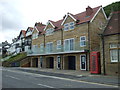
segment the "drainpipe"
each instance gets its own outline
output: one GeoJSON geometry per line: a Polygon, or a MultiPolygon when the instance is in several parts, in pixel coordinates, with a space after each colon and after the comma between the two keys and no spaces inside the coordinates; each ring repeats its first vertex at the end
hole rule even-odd
{"type": "MultiPolygon", "coordinates": [[[[61,29],[61,38],[62,50],[61,49],[62,53],[64,48],[63,43],[63,29],[61,29]]],[[[63,53],[61,56],[61,69],[63,69],[63,62],[64,58],[63,57],[63,53]]]]}
{"type": "MultiPolygon", "coordinates": [[[[89,52],[88,50],[89,56],[89,71],[90,69],[90,29],[89,31],[90,27],[90,24],[89,26],[90,22],[88,22],[88,46],[89,52]]],[[[86,66],[87,66],[87,65],[86,64],[86,66]]]]}
{"type": "Polygon", "coordinates": [[[45,47],[46,49],[45,44],[45,34],[43,34],[44,36],[44,52],[45,54],[46,50],[45,47]]]}
{"type": "Polygon", "coordinates": [[[106,69],[105,64],[105,53],[104,42],[104,38],[103,34],[101,34],[102,44],[103,51],[102,49],[103,57],[103,74],[106,75],[106,72],[105,67],[106,69]]]}

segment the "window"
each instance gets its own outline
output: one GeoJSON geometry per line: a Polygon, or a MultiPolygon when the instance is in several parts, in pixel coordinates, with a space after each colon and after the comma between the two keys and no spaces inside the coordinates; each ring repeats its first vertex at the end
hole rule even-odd
{"type": "Polygon", "coordinates": [[[65,23],[67,24],[64,24],[64,30],[67,31],[69,30],[69,23],[65,23]]]}
{"type": "Polygon", "coordinates": [[[74,50],[74,39],[70,39],[70,50],[74,50]]]}
{"type": "Polygon", "coordinates": [[[81,36],[80,39],[80,47],[82,47],[86,46],[86,36],[81,36]]]}
{"type": "Polygon", "coordinates": [[[72,22],[64,24],[64,30],[66,31],[75,29],[74,28],[74,22],[72,22]]]}
{"type": "Polygon", "coordinates": [[[110,52],[111,62],[118,62],[118,50],[116,49],[114,50],[110,50],[110,52]]]}
{"type": "Polygon", "coordinates": [[[44,44],[42,44],[44,43],[40,44],[40,51],[43,52],[44,50],[44,44]]]}
{"type": "Polygon", "coordinates": [[[120,48],[119,50],[120,44],[118,43],[111,43],[110,46],[110,56],[111,62],[116,62],[120,61],[120,48]]]}
{"type": "Polygon", "coordinates": [[[69,44],[69,39],[66,39],[64,42],[64,49],[65,51],[69,51],[70,46],[69,48],[70,45],[69,44]]]}
{"type": "Polygon", "coordinates": [[[58,40],[57,43],[57,49],[61,49],[61,40],[58,40]]]}
{"type": "Polygon", "coordinates": [[[46,35],[52,35],[54,30],[53,28],[50,28],[46,30],[46,35]]]}
{"type": "Polygon", "coordinates": [[[74,22],[70,22],[70,30],[74,29],[74,22]]]}
{"type": "Polygon", "coordinates": [[[117,48],[117,44],[110,44],[110,48],[117,48]]]}
{"type": "Polygon", "coordinates": [[[74,38],[70,38],[72,39],[68,39],[64,40],[64,49],[65,51],[69,51],[74,50],[74,38]]]}
{"type": "Polygon", "coordinates": [[[46,45],[46,52],[48,52],[48,53],[53,51],[53,42],[48,42],[46,45]]]}

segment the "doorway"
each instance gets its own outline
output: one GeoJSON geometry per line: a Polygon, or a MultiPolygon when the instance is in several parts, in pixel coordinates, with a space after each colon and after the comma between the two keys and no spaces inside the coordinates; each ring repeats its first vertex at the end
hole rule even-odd
{"type": "Polygon", "coordinates": [[[64,59],[64,69],[69,70],[76,70],[76,57],[74,56],[65,56],[64,59]]]}
{"type": "Polygon", "coordinates": [[[46,58],[46,68],[54,68],[54,58],[53,57],[50,57],[46,58]]]}
{"type": "Polygon", "coordinates": [[[75,56],[68,56],[68,69],[71,70],[75,70],[76,68],[76,61],[74,60],[76,60],[75,56]]]}
{"type": "Polygon", "coordinates": [[[82,54],[81,56],[80,54],[80,69],[82,70],[86,70],[86,54],[82,54]]]}
{"type": "Polygon", "coordinates": [[[32,63],[32,67],[38,67],[38,58],[33,58],[32,63]]]}
{"type": "Polygon", "coordinates": [[[61,69],[61,57],[59,56],[57,56],[57,69],[61,69]]]}

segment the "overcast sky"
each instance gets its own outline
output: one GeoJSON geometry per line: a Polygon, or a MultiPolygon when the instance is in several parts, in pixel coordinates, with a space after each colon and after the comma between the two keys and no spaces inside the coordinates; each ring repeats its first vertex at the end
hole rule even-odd
{"type": "Polygon", "coordinates": [[[0,42],[2,42],[6,40],[11,43],[13,38],[17,37],[19,34],[21,30],[26,30],[28,26],[29,27],[33,27],[36,21],[37,22],[41,22],[45,24],[46,24],[48,20],[52,20],[55,21],[62,19],[64,15],[68,12],[75,14],[85,11],[85,10],[88,5],[92,7],[93,8],[102,5],[103,7],[114,2],[118,1],[120,0],[0,0],[0,42]]]}

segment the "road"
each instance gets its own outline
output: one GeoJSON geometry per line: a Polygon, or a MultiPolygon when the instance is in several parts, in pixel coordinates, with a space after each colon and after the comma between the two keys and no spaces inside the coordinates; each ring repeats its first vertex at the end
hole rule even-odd
{"type": "Polygon", "coordinates": [[[2,69],[2,88],[57,88],[55,89],[60,88],[118,88],[118,86],[112,85],[103,84],[90,82],[83,81],[74,79],[59,77],[47,75],[39,74],[32,73],[20,71],[12,69],[9,69],[5,68],[7,69],[2,69]]]}

